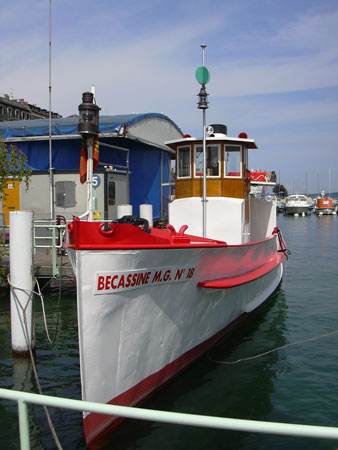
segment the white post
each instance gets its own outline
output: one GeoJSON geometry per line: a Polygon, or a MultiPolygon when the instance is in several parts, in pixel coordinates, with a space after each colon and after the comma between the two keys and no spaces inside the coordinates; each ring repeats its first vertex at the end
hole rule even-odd
{"type": "Polygon", "coordinates": [[[122,204],[117,206],[117,217],[118,219],[121,218],[126,215],[132,215],[132,205],[128,204],[122,204]]]}
{"type": "Polygon", "coordinates": [[[88,136],[87,141],[87,154],[88,152],[87,159],[87,192],[88,214],[88,221],[92,222],[93,220],[93,189],[92,185],[93,171],[93,155],[94,137],[92,136],[88,136]]]}
{"type": "Polygon", "coordinates": [[[28,352],[29,346],[34,347],[33,312],[33,301],[34,275],[33,252],[33,211],[10,211],[10,291],[11,313],[11,326],[12,348],[13,352],[28,352]]]}
{"type": "Polygon", "coordinates": [[[144,219],[148,220],[150,228],[151,227],[153,227],[153,208],[151,204],[140,204],[139,206],[139,210],[140,218],[144,218],[144,219]]]}

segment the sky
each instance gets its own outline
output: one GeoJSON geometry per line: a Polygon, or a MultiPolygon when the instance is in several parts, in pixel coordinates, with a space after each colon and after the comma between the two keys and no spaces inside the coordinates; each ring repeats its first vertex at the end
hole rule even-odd
{"type": "MultiPolygon", "coordinates": [[[[233,137],[244,131],[257,142],[259,149],[249,153],[249,169],[275,170],[278,180],[289,192],[316,193],[324,190],[328,193],[338,190],[338,0],[203,0],[151,0],[118,2],[114,0],[52,0],[51,41],[51,63],[52,109],[64,117],[77,113],[83,93],[95,84],[97,104],[101,107],[100,115],[158,112],[169,116],[184,132],[198,137],[202,136],[202,113],[197,108],[197,95],[200,87],[195,78],[195,71],[202,63],[201,44],[206,44],[205,64],[211,74],[207,89],[210,104],[206,114],[207,124],[222,123],[228,125],[228,134],[233,137]]],[[[0,3],[0,95],[6,94],[49,109],[49,0],[13,0],[0,3]]]]}

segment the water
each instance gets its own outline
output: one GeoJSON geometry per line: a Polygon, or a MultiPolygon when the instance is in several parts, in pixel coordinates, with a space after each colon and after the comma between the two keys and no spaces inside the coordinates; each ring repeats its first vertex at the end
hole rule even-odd
{"type": "MultiPolygon", "coordinates": [[[[282,349],[262,357],[232,365],[214,361],[232,361],[254,355],[279,347],[338,330],[338,300],[337,296],[338,276],[337,260],[338,248],[338,216],[285,217],[280,215],[277,220],[292,253],[289,258],[283,283],[267,303],[227,339],[219,344],[149,401],[145,406],[154,409],[248,419],[330,426],[337,426],[338,398],[338,360],[337,355],[338,333],[333,335],[282,349]]],[[[320,449],[338,449],[338,441],[300,438],[204,429],[129,420],[118,429],[111,445],[105,450],[158,449],[193,450],[218,449],[236,450],[293,449],[297,450],[320,449]]],[[[40,305],[36,301],[36,316],[37,364],[42,390],[46,394],[80,399],[80,383],[77,338],[75,292],[63,292],[58,339],[54,346],[47,343],[43,329],[40,305]]],[[[9,299],[5,296],[0,302],[0,365],[1,387],[34,391],[35,385],[29,361],[22,358],[13,358],[10,349],[10,330],[9,299]]],[[[53,422],[64,449],[85,449],[80,413],[50,409],[53,422]]],[[[0,400],[0,448],[15,449],[19,448],[16,404],[0,400]]],[[[30,406],[32,449],[55,448],[41,407],[30,406]]],[[[58,295],[54,293],[46,296],[46,308],[51,330],[56,322],[58,295]]]]}

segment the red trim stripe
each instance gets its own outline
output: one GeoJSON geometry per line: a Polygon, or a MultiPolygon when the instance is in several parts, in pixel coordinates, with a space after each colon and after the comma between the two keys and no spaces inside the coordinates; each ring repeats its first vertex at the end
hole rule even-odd
{"type": "MultiPolygon", "coordinates": [[[[247,313],[243,313],[226,327],[207,340],[188,351],[180,357],[166,366],[162,369],[141,381],[130,389],[107,403],[110,404],[128,406],[138,406],[146,401],[154,392],[162,387],[174,376],[185,368],[199,356],[210,348],[222,337],[228,333],[241,321],[247,316],[247,313]]],[[[90,413],[84,418],[83,423],[85,436],[87,447],[91,450],[97,450],[108,444],[110,440],[110,433],[125,419],[100,414],[90,413]]]]}
{"type": "Polygon", "coordinates": [[[279,253],[275,254],[271,260],[265,264],[253,270],[237,276],[213,280],[210,280],[198,282],[197,286],[203,288],[222,289],[231,288],[245,284],[253,281],[269,273],[282,263],[285,256],[285,253],[279,253]]]}

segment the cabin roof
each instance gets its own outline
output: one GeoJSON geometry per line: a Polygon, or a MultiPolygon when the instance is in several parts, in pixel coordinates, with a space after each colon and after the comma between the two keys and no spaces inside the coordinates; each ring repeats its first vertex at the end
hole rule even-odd
{"type": "MultiPolygon", "coordinates": [[[[232,137],[225,135],[216,134],[218,135],[214,137],[210,136],[206,136],[206,142],[208,146],[208,144],[222,142],[231,145],[236,145],[241,144],[248,148],[252,149],[256,149],[258,148],[254,140],[255,139],[248,139],[232,137]]],[[[185,137],[187,138],[183,138],[175,139],[170,141],[166,141],[165,144],[172,147],[176,147],[180,144],[195,143],[202,142],[204,138],[189,137],[185,137]]]]}

